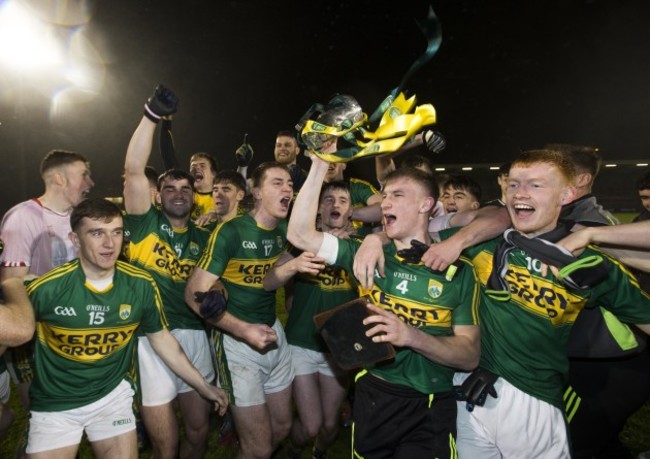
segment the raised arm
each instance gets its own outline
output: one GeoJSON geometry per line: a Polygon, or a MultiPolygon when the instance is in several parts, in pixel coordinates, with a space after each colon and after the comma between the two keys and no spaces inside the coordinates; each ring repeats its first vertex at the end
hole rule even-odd
{"type": "Polygon", "coordinates": [[[315,155],[312,155],[312,164],[306,180],[296,198],[288,226],[288,231],[287,238],[294,246],[301,250],[314,253],[318,253],[323,241],[323,233],[316,230],[316,221],[319,196],[323,181],[328,168],[328,163],[322,160],[315,155]]]}
{"type": "Polygon", "coordinates": [[[125,162],[124,203],[127,213],[138,215],[146,213],[151,206],[148,181],[144,171],[151,153],[156,125],[162,116],[170,115],[176,111],[177,99],[173,92],[158,84],[153,94],[147,101],[145,105],[145,113],[129,142],[125,162]]]}
{"type": "Polygon", "coordinates": [[[172,132],[172,121],[170,116],[166,118],[163,118],[159,133],[159,149],[165,170],[178,168],[178,164],[175,152],[175,145],[172,132]]]}
{"type": "Polygon", "coordinates": [[[126,156],[124,170],[125,175],[124,184],[124,205],[127,213],[138,215],[145,214],[151,206],[151,198],[149,192],[149,183],[145,174],[145,170],[151,151],[156,124],[143,116],[139,124],[130,140],[126,156]]]}
{"type": "Polygon", "coordinates": [[[243,143],[239,146],[235,152],[236,161],[237,165],[237,172],[245,179],[247,178],[247,174],[248,168],[252,159],[254,155],[254,151],[252,147],[248,142],[248,134],[244,134],[243,143]]]}

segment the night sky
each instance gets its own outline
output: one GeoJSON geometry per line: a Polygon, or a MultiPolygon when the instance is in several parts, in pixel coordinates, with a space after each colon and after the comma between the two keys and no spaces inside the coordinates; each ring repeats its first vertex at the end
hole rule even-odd
{"type": "MultiPolygon", "coordinates": [[[[392,2],[360,0],[330,1],[212,1],[112,0],[90,3],[89,21],[51,20],[57,36],[94,77],[76,89],[54,71],[43,70],[36,74],[18,74],[0,66],[0,156],[4,165],[0,185],[0,211],[43,191],[37,167],[42,156],[52,148],[75,150],[90,158],[98,195],[121,195],[121,174],[126,145],[142,114],[142,105],[158,81],[175,90],[180,99],[179,113],[174,117],[174,132],[180,164],[187,164],[193,151],[206,151],[215,155],[221,168],[234,168],[234,152],[246,132],[255,151],[253,165],[271,158],[275,132],[291,128],[313,102],[325,102],[336,93],[352,94],[369,114],[398,82],[413,60],[422,53],[427,43],[413,20],[425,17],[430,3],[442,23],[443,41],[437,56],[408,82],[405,88],[421,102],[435,105],[439,120],[437,128],[447,137],[448,148],[435,158],[437,164],[498,163],[511,159],[518,151],[552,142],[572,142],[599,146],[605,159],[648,159],[650,99],[650,2],[641,0],[581,1],[410,1],[392,2]]],[[[352,174],[372,179],[373,160],[366,160],[350,165],[352,174]]],[[[149,163],[160,169],[161,163],[156,148],[149,163]]]]}

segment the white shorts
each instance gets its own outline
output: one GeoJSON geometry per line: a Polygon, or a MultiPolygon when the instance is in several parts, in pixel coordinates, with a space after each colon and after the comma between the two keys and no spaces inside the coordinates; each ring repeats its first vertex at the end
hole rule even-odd
{"type": "MultiPolygon", "coordinates": [[[[570,454],[567,427],[562,411],[553,405],[529,395],[518,389],[503,378],[499,378],[494,385],[498,398],[488,396],[484,406],[476,406],[471,413],[466,408],[466,402],[458,402],[457,421],[457,446],[459,458],[479,458],[483,459],[512,458],[545,458],[554,459],[569,458],[570,454]]],[[[456,373],[453,385],[461,385],[470,373],[456,373]]]]}
{"type": "Polygon", "coordinates": [[[104,397],[97,401],[85,406],[69,410],[53,412],[30,411],[28,441],[26,453],[30,454],[62,448],[80,443],[84,430],[90,442],[100,441],[124,434],[135,429],[135,417],[132,409],[134,392],[129,383],[123,380],[116,388],[104,397]]]}
{"type": "Polygon", "coordinates": [[[265,395],[279,392],[289,387],[292,383],[294,376],[291,354],[281,323],[276,319],[273,326],[278,338],[275,347],[263,353],[251,348],[247,343],[222,333],[222,343],[225,356],[217,350],[220,361],[219,386],[225,389],[229,394],[234,405],[240,407],[260,405],[266,403],[265,395]]]}
{"type": "Polygon", "coordinates": [[[0,374],[0,401],[5,404],[9,401],[11,391],[10,382],[11,380],[9,372],[6,370],[0,374]]]}
{"type": "Polygon", "coordinates": [[[316,373],[332,377],[342,377],[346,376],[348,372],[340,368],[335,362],[330,353],[324,353],[298,346],[289,345],[291,352],[294,369],[296,376],[307,375],[316,373]]]}
{"type": "MultiPolygon", "coordinates": [[[[174,400],[179,393],[184,393],[194,390],[171,370],[154,351],[146,337],[139,337],[138,348],[139,369],[142,406],[157,406],[166,404],[174,400]]],[[[178,341],[192,364],[208,382],[213,382],[215,375],[210,352],[210,347],[206,333],[201,330],[177,329],[171,331],[178,341]]]]}

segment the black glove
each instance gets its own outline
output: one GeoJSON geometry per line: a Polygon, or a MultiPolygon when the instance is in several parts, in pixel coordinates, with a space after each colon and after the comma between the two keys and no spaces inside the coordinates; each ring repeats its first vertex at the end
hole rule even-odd
{"type": "Polygon", "coordinates": [[[483,406],[489,394],[496,399],[497,395],[494,385],[499,376],[485,369],[479,367],[471,373],[469,377],[465,380],[461,386],[455,386],[457,400],[467,402],[466,407],[468,411],[472,412],[475,406],[483,406]]]}
{"type": "Polygon", "coordinates": [[[235,153],[237,165],[240,167],[247,167],[250,163],[253,157],[254,153],[253,149],[249,143],[248,145],[247,138],[247,133],[244,136],[243,144],[239,147],[237,149],[235,153]]]}
{"type": "Polygon", "coordinates": [[[415,239],[412,239],[410,248],[400,250],[396,253],[399,257],[403,258],[406,263],[419,264],[424,253],[429,249],[430,246],[415,239]]]}
{"type": "Polygon", "coordinates": [[[223,314],[227,308],[227,301],[223,293],[217,290],[210,290],[207,292],[195,292],[195,301],[200,303],[200,314],[206,321],[217,317],[223,314]]]}
{"type": "Polygon", "coordinates": [[[144,115],[152,121],[156,123],[160,120],[161,117],[171,115],[177,111],[178,99],[174,92],[158,83],[151,97],[149,97],[144,107],[144,115]]]}
{"type": "Polygon", "coordinates": [[[423,141],[426,143],[427,149],[433,153],[438,153],[446,148],[446,141],[444,137],[440,132],[431,130],[427,130],[423,132],[423,141]]]}

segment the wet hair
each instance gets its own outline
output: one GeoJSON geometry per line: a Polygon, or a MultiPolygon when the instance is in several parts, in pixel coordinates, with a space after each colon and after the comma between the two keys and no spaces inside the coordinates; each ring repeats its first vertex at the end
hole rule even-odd
{"type": "Polygon", "coordinates": [[[231,184],[240,190],[246,193],[246,182],[242,175],[235,171],[231,170],[223,170],[216,175],[214,180],[214,184],[231,184]]]}
{"type": "Polygon", "coordinates": [[[70,217],[70,223],[72,231],[76,231],[78,228],[83,218],[88,218],[94,220],[102,220],[106,222],[113,220],[116,217],[122,217],[122,213],[119,207],[115,204],[103,198],[90,198],[83,201],[74,208],[70,217]]]}
{"type": "Polygon", "coordinates": [[[547,144],[543,149],[558,151],[567,156],[567,158],[574,164],[577,174],[589,173],[592,177],[592,182],[594,181],[599,172],[602,162],[602,160],[598,152],[598,148],[590,146],[567,144],[547,144]]]}
{"type": "Polygon", "coordinates": [[[58,167],[76,162],[81,162],[88,163],[88,160],[82,155],[75,152],[60,150],[50,150],[45,156],[41,162],[40,167],[40,171],[41,177],[50,170],[58,167]]]}
{"type": "Polygon", "coordinates": [[[482,191],[480,185],[474,180],[466,174],[461,174],[459,175],[452,175],[444,184],[443,188],[445,189],[449,187],[459,190],[463,190],[467,192],[473,196],[475,200],[480,202],[482,195],[482,191]]]}
{"type": "Polygon", "coordinates": [[[650,189],[650,172],[649,172],[637,179],[636,186],[638,191],[650,189]]]}
{"type": "Polygon", "coordinates": [[[418,169],[407,167],[400,167],[387,175],[384,184],[384,189],[388,186],[390,182],[400,179],[407,179],[412,180],[419,184],[424,189],[427,196],[434,197],[435,201],[438,201],[439,195],[439,190],[437,181],[432,175],[418,169]]]}
{"type": "Polygon", "coordinates": [[[193,191],[195,191],[194,184],[194,180],[193,176],[186,172],[182,170],[178,169],[168,169],[159,176],[157,182],[157,190],[160,191],[162,184],[164,180],[169,178],[173,180],[187,180],[191,187],[193,191]]]}
{"type": "Polygon", "coordinates": [[[515,160],[513,160],[511,167],[528,167],[538,163],[545,163],[557,167],[561,173],[569,183],[573,183],[577,173],[575,165],[568,157],[568,156],[556,150],[541,149],[543,150],[529,150],[520,153],[515,160]]]}
{"type": "Polygon", "coordinates": [[[348,193],[351,198],[351,193],[349,183],[345,181],[334,181],[330,182],[323,183],[323,185],[319,198],[319,203],[321,203],[325,193],[331,190],[342,190],[348,193]]]}
{"type": "Polygon", "coordinates": [[[254,188],[260,187],[265,177],[268,170],[275,168],[281,169],[285,171],[290,174],[289,169],[285,166],[277,162],[273,161],[270,161],[262,163],[256,167],[251,175],[252,184],[254,188]]]}
{"type": "Polygon", "coordinates": [[[213,174],[216,174],[218,170],[217,165],[216,159],[211,155],[207,153],[203,152],[199,152],[194,154],[193,154],[190,159],[190,163],[199,159],[204,159],[208,161],[213,174]]]}
{"type": "Polygon", "coordinates": [[[426,157],[422,155],[416,154],[408,156],[401,162],[400,167],[408,167],[415,168],[426,167],[432,174],[433,168],[431,161],[426,157]]]}

